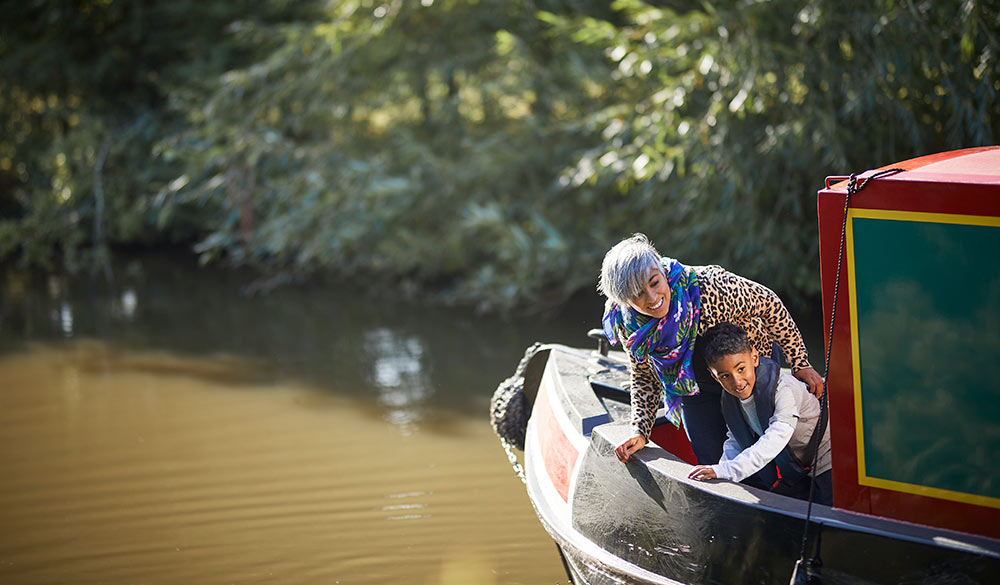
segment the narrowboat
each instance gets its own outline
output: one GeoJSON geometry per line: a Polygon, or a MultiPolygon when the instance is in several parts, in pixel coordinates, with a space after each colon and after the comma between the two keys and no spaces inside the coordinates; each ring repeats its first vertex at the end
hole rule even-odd
{"type": "Polygon", "coordinates": [[[822,299],[828,357],[826,405],[832,444],[834,497],[830,507],[726,481],[697,482],[686,477],[695,460],[684,432],[659,416],[649,445],[622,465],[612,450],[628,437],[630,413],[626,356],[610,349],[598,329],[596,349],[536,344],[527,350],[514,375],[499,386],[493,400],[493,424],[524,482],[538,519],[557,545],[570,578],[576,585],[710,583],[739,585],[781,583],[863,584],[1000,583],[1000,375],[1000,146],[937,153],[846,177],[828,177],[817,195],[822,299]],[[523,448],[523,469],[510,447],[523,448]]]}

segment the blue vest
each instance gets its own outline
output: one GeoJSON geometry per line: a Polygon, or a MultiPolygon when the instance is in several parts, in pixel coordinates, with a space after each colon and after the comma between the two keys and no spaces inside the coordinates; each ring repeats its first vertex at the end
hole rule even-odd
{"type": "MultiPolygon", "coordinates": [[[[764,432],[775,410],[774,398],[780,372],[777,362],[765,357],[760,357],[759,364],[755,369],[756,379],[753,392],[757,417],[764,432]]],[[[780,483],[793,484],[809,473],[809,468],[801,465],[787,446],[778,455],[762,469],[748,478],[753,483],[758,483],[769,489],[774,489],[780,483]]],[[[749,425],[744,417],[739,399],[727,392],[722,393],[722,410],[727,426],[743,451],[753,445],[760,437],[749,425]]]]}

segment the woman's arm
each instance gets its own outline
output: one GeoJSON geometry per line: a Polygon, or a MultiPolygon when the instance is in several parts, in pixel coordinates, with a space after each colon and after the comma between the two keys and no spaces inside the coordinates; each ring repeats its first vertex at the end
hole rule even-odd
{"type": "Polygon", "coordinates": [[[735,307],[736,311],[744,314],[748,320],[759,318],[772,339],[778,343],[793,372],[809,366],[808,353],[800,332],[791,315],[777,294],[767,287],[761,284],[729,272],[721,282],[728,290],[726,296],[736,301],[739,306],[735,307]]]}
{"type": "Polygon", "coordinates": [[[650,361],[638,362],[629,353],[630,365],[631,418],[632,436],[615,449],[615,453],[620,461],[627,462],[633,453],[643,448],[648,442],[658,407],[662,399],[662,388],[650,361]]]}
{"type": "Polygon", "coordinates": [[[770,339],[778,343],[796,378],[804,382],[809,386],[810,392],[817,396],[822,394],[823,380],[809,362],[808,353],[800,332],[790,313],[776,293],[764,285],[727,271],[722,270],[712,282],[718,289],[715,299],[725,310],[717,310],[719,322],[729,320],[746,328],[759,319],[770,339]],[[732,318],[726,318],[727,313],[731,314],[732,318]]]}
{"type": "Polygon", "coordinates": [[[649,359],[643,362],[638,362],[629,354],[630,362],[631,424],[633,435],[639,435],[648,440],[655,420],[657,410],[662,402],[663,388],[649,359]]]}

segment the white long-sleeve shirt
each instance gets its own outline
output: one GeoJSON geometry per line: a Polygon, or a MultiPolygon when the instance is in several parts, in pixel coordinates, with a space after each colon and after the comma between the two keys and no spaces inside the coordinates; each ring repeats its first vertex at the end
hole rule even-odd
{"type": "MultiPolygon", "coordinates": [[[[782,370],[774,394],[775,408],[764,432],[753,445],[743,451],[731,431],[727,431],[727,439],[724,444],[722,458],[718,464],[711,466],[717,477],[738,482],[754,474],[775,458],[786,446],[790,446],[793,454],[804,464],[809,465],[812,461],[803,461],[806,449],[820,413],[819,401],[808,390],[808,386],[782,370]]],[[[829,428],[828,426],[818,448],[819,456],[816,472],[817,476],[831,468],[829,428]]]]}

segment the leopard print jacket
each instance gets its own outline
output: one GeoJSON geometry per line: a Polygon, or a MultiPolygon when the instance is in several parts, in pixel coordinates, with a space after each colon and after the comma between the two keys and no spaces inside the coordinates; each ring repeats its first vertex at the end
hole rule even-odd
{"type": "MultiPolygon", "coordinates": [[[[698,336],[717,323],[729,322],[740,326],[746,330],[751,344],[763,355],[770,355],[773,342],[777,342],[793,373],[810,366],[808,354],[800,333],[788,310],[777,295],[765,286],[727,271],[720,266],[693,266],[699,278],[701,297],[701,312],[697,330],[698,336]]],[[[632,429],[634,435],[642,434],[648,441],[657,412],[661,405],[663,387],[649,360],[639,362],[629,353],[630,366],[632,429]]]]}

